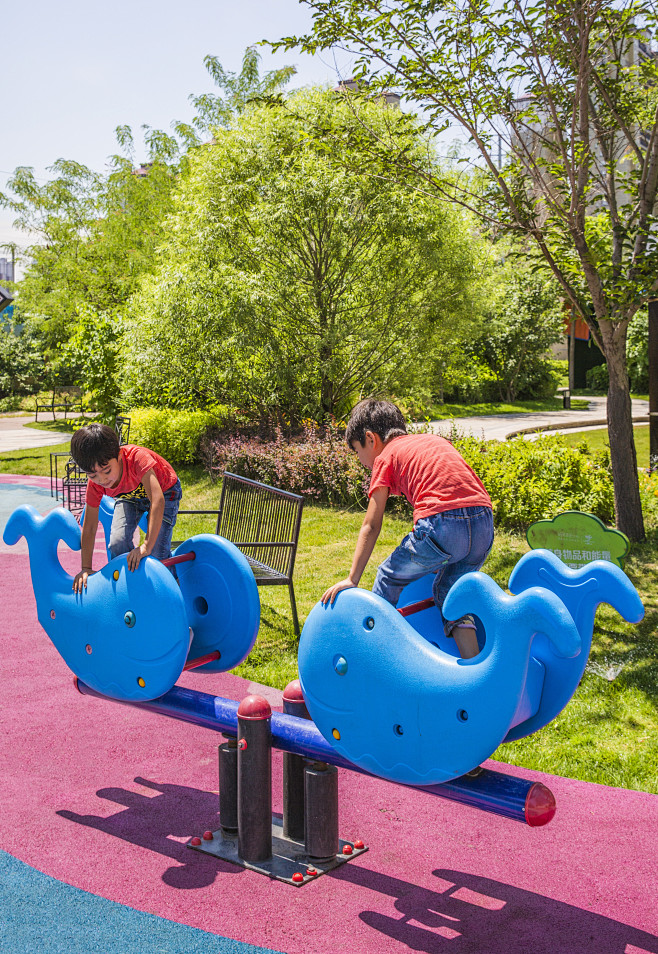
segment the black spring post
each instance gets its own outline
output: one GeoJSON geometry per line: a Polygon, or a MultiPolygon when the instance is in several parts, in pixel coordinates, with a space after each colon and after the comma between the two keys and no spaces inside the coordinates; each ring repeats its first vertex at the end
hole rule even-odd
{"type": "Polygon", "coordinates": [[[238,709],[237,775],[238,813],[238,855],[247,862],[254,863],[272,858],[272,811],[271,722],[271,707],[265,698],[253,695],[242,700],[238,709]]]}
{"type": "MultiPolygon", "coordinates": [[[[305,794],[304,769],[307,761],[301,756],[285,752],[283,756],[283,831],[284,837],[301,842],[305,840],[305,823],[304,802],[305,794]]],[[[284,713],[306,719],[310,719],[303,696],[299,680],[293,680],[285,689],[283,695],[283,709],[284,713]]]]}
{"type": "Polygon", "coordinates": [[[333,860],[339,849],[338,822],[338,776],[336,767],[322,762],[315,762],[307,765],[305,769],[305,848],[307,856],[318,862],[333,860]]]}
{"type": "Polygon", "coordinates": [[[238,829],[238,754],[237,739],[230,738],[229,740],[218,747],[219,773],[219,798],[220,826],[225,833],[236,833],[238,829]]]}

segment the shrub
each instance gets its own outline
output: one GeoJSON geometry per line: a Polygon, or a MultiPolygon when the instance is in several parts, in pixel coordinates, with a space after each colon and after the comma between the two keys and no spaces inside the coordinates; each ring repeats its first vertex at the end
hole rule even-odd
{"type": "Polygon", "coordinates": [[[164,457],[173,464],[189,463],[199,459],[201,440],[209,429],[223,423],[225,409],[217,407],[212,411],[176,411],[167,409],[145,408],[134,408],[129,413],[131,420],[130,442],[148,447],[164,457]]]}
{"type": "Polygon", "coordinates": [[[612,522],[614,515],[614,496],[608,451],[592,455],[585,441],[572,449],[557,435],[529,441],[519,437],[508,442],[486,441],[470,437],[458,437],[454,444],[482,480],[492,500],[496,526],[512,529],[525,528],[536,520],[553,516],[562,511],[572,509],[592,513],[605,522],[612,522]]]}
{"type": "Polygon", "coordinates": [[[609,379],[607,364],[603,363],[589,369],[586,373],[586,377],[587,387],[593,390],[604,391],[608,391],[609,379]]]}
{"type": "MultiPolygon", "coordinates": [[[[560,437],[545,437],[533,442],[519,438],[509,442],[485,441],[454,434],[454,444],[483,481],[492,499],[496,526],[503,528],[524,528],[537,519],[545,518],[567,509],[578,509],[593,513],[604,521],[611,522],[614,512],[613,489],[607,452],[592,456],[585,442],[575,449],[568,447],[560,437]]],[[[238,437],[212,441],[214,474],[226,470],[298,493],[316,500],[337,504],[364,504],[369,477],[346,446],[341,431],[333,430],[321,435],[309,428],[299,439],[287,440],[279,432],[274,440],[238,437]]],[[[410,516],[411,510],[402,498],[392,498],[391,507],[410,516]]]]}
{"type": "Polygon", "coordinates": [[[367,476],[356,457],[345,444],[344,431],[329,428],[323,433],[308,427],[298,439],[286,439],[280,429],[273,440],[251,437],[234,436],[212,441],[212,473],[218,475],[226,470],[318,500],[336,504],[362,503],[366,498],[367,476]]]}
{"type": "Polygon", "coordinates": [[[43,376],[43,359],[39,352],[38,346],[35,339],[29,333],[19,334],[15,333],[6,325],[0,324],[0,397],[4,398],[36,391],[43,376]]]}

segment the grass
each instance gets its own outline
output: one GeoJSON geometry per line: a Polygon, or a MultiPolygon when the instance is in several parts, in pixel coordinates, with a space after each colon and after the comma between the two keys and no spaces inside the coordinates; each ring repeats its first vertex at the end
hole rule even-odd
{"type": "MultiPolygon", "coordinates": [[[[444,404],[432,405],[425,410],[423,416],[431,420],[443,420],[460,417],[487,416],[501,414],[541,412],[563,410],[562,398],[558,397],[545,398],[547,399],[520,401],[513,403],[497,402],[466,404],[444,404]]],[[[588,401],[584,399],[572,399],[571,410],[578,410],[587,409],[588,401]]]]}
{"type": "MultiPolygon", "coordinates": [[[[645,620],[636,627],[625,623],[611,608],[601,607],[597,614],[592,651],[586,673],[570,704],[550,725],[528,738],[500,747],[494,755],[496,760],[587,781],[658,793],[658,652],[655,634],[658,627],[658,530],[652,530],[646,543],[634,546],[625,569],[638,589],[646,608],[645,620]]],[[[301,623],[327,585],[343,576],[348,569],[362,516],[362,512],[309,503],[304,510],[295,575],[295,589],[301,623]]],[[[234,671],[247,679],[281,688],[297,676],[296,651],[287,587],[261,587],[262,619],[258,640],[250,658],[234,671]]],[[[523,535],[497,532],[494,546],[484,570],[504,588],[514,565],[528,548],[523,535]]],[[[210,509],[218,504],[219,488],[200,467],[179,467],[178,471],[184,488],[183,507],[210,509]]],[[[0,454],[0,472],[49,475],[49,452],[68,447],[64,445],[0,454]]],[[[365,587],[371,587],[376,567],[409,528],[405,519],[387,515],[377,547],[362,581],[365,587]]],[[[177,526],[179,538],[213,530],[212,517],[180,517],[177,526]]]]}
{"type": "MultiPolygon", "coordinates": [[[[603,427],[595,430],[573,433],[565,432],[561,435],[566,443],[570,446],[575,447],[585,443],[592,453],[600,451],[609,446],[609,441],[607,428],[603,427]]],[[[638,467],[649,468],[649,425],[634,425],[634,435],[638,467]]]]}

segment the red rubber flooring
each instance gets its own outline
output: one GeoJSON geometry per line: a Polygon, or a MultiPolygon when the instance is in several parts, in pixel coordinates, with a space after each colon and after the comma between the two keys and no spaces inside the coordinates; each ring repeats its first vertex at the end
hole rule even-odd
{"type": "MultiPolygon", "coordinates": [[[[558,811],[552,824],[538,830],[381,781],[340,770],[341,837],[364,839],[370,852],[300,890],[191,851],[184,846],[189,836],[217,826],[217,746],[222,738],[213,732],[75,693],[71,674],[37,623],[26,553],[0,545],[0,637],[3,645],[0,660],[0,848],[61,881],[125,905],[222,936],[292,954],[377,954],[410,950],[459,954],[658,954],[658,797],[511,769],[513,773],[545,782],[556,794],[558,811]]],[[[180,682],[200,690],[239,699],[257,688],[234,676],[189,674],[180,682]]],[[[275,755],[274,810],[281,811],[280,755],[275,755]]],[[[80,557],[67,550],[62,561],[74,570],[80,557]]],[[[276,707],[281,695],[268,688],[262,691],[276,707]]]]}

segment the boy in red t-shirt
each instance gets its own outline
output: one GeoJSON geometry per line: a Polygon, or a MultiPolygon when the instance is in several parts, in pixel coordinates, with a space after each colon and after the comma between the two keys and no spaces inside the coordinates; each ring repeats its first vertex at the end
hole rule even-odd
{"type": "MultiPolygon", "coordinates": [[[[322,596],[322,603],[333,602],[341,590],[357,586],[374,548],[381,528],[388,495],[404,495],[413,507],[414,528],[378,569],[372,591],[395,606],[403,588],[409,583],[434,572],[433,597],[440,611],[449,589],[464,574],[481,568],[492,546],[494,533],[491,500],[479,478],[449,441],[435,434],[407,434],[405,421],[399,409],[391,402],[368,399],[361,402],[352,410],[345,438],[363,465],[372,472],[369,490],[369,503],[358,539],[349,576],[329,588],[322,596]]],[[[471,617],[449,622],[442,615],[446,635],[453,635],[462,658],[471,658],[479,652],[474,621],[471,617]]]]}
{"type": "Polygon", "coordinates": [[[92,558],[99,517],[99,505],[104,493],[116,499],[109,546],[112,558],[127,553],[128,568],[134,572],[143,557],[149,555],[161,560],[171,557],[171,539],[182,495],[180,482],[175,471],[163,457],[143,447],[128,444],[121,446],[114,430],[106,425],[92,423],[75,432],[71,441],[71,457],[88,476],[81,544],[82,566],[73,583],[74,592],[81,592],[92,569],[92,558]],[[144,543],[134,547],[134,533],[144,512],[148,513],[148,525],[144,543]]]}

